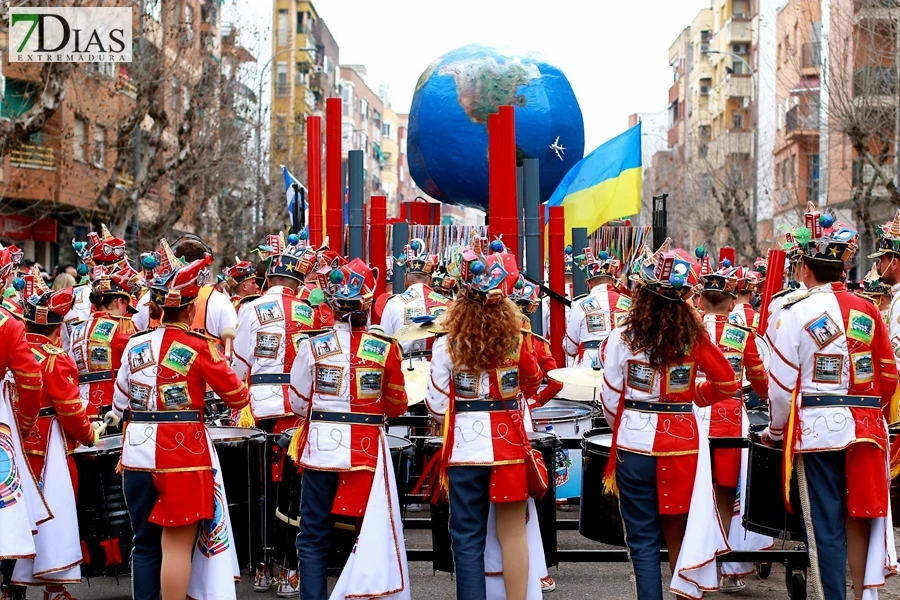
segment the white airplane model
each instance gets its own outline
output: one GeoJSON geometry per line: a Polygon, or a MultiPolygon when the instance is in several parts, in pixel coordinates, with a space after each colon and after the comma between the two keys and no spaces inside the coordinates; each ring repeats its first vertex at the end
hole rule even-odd
{"type": "Polygon", "coordinates": [[[556,139],[549,147],[554,150],[559,159],[563,161],[563,154],[566,148],[559,143],[559,135],[556,139]]]}

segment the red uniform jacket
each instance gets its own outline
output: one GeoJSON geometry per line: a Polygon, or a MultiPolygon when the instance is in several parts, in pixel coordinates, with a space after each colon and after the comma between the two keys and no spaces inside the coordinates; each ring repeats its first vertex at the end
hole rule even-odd
{"type": "Polygon", "coordinates": [[[3,342],[0,346],[0,373],[10,369],[15,381],[18,399],[14,404],[18,423],[23,436],[35,426],[42,400],[42,385],[41,370],[28,344],[23,323],[4,309],[0,309],[0,338],[3,342]]]}
{"type": "Polygon", "coordinates": [[[112,408],[114,391],[114,380],[121,365],[123,352],[130,338],[136,332],[130,316],[117,316],[104,312],[96,312],[89,319],[74,324],[71,328],[71,354],[78,370],[78,380],[81,397],[87,408],[89,418],[101,417],[112,408]]]}

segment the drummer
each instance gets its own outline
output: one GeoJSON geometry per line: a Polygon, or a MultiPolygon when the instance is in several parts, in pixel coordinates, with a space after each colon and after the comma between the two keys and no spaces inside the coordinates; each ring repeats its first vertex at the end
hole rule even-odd
{"type": "Polygon", "coordinates": [[[670,251],[668,239],[656,253],[638,262],[634,279],[639,283],[627,321],[610,334],[605,350],[606,357],[601,396],[606,420],[613,425],[613,442],[605,480],[608,489],[617,490],[626,533],[625,537],[634,571],[637,597],[643,600],[663,599],[659,557],[663,540],[668,548],[672,581],[670,589],[682,598],[702,598],[704,590],[713,590],[718,586],[715,557],[729,548],[715,509],[706,429],[698,426],[698,408],[734,398],[738,391],[733,368],[719,349],[711,342],[700,320],[684,300],[698,280],[693,265],[670,251]],[[707,374],[705,382],[694,379],[697,369],[707,374]]]}
{"type": "MultiPolygon", "coordinates": [[[[438,256],[427,253],[423,239],[415,238],[405,247],[404,254],[396,260],[396,266],[405,270],[406,291],[401,294],[395,294],[385,305],[380,324],[385,334],[392,337],[402,326],[411,324],[414,318],[428,315],[436,317],[446,312],[450,300],[432,288],[432,274],[438,263],[438,256]]],[[[405,355],[426,350],[432,342],[424,340],[401,341],[401,346],[405,355]]]]}
{"type": "Polygon", "coordinates": [[[236,311],[240,312],[240,309],[243,304],[259,297],[260,293],[260,288],[256,281],[256,267],[249,261],[243,261],[235,256],[235,264],[223,269],[224,280],[228,287],[231,293],[231,299],[236,311]]]}
{"type": "MultiPolygon", "coordinates": [[[[710,339],[722,352],[731,365],[738,381],[747,379],[755,392],[764,400],[768,397],[768,378],[757,348],[756,337],[751,328],[740,326],[730,321],[729,316],[733,312],[740,283],[740,268],[733,268],[728,259],[723,260],[718,271],[713,272],[708,252],[701,259],[700,281],[703,287],[699,300],[700,307],[703,312],[703,324],[710,339]]],[[[715,489],[718,512],[726,537],[740,545],[746,537],[738,519],[736,536],[730,537],[737,491],[744,460],[743,448],[717,448],[712,451],[712,477],[715,489]]],[[[719,402],[713,407],[703,409],[702,414],[709,422],[709,438],[742,438],[748,434],[749,420],[740,392],[734,397],[719,402]]],[[[728,576],[724,567],[719,586],[721,591],[734,591],[744,588],[743,576],[750,574],[732,570],[728,576]]],[[[768,539],[758,548],[742,547],[733,549],[760,550],[770,545],[772,539],[768,539]]]]}
{"type": "Polygon", "coordinates": [[[761,291],[765,281],[766,259],[762,258],[757,258],[752,270],[745,267],[737,267],[736,272],[738,279],[738,285],[736,303],[729,316],[730,321],[740,326],[749,327],[755,330],[758,326],[759,313],[753,307],[752,303],[754,294],[761,291]]]}
{"type": "Polygon", "coordinates": [[[549,340],[532,332],[530,317],[540,305],[540,292],[539,287],[528,281],[520,274],[515,283],[510,297],[522,313],[521,318],[521,326],[525,339],[526,346],[534,353],[539,366],[543,374],[547,379],[547,385],[542,388],[535,398],[529,398],[530,407],[542,406],[555,397],[563,388],[562,384],[548,377],[548,373],[558,367],[551,353],[549,340]]]}
{"type": "Polygon", "coordinates": [[[269,236],[260,253],[262,259],[268,262],[266,293],[243,304],[240,311],[235,346],[234,370],[240,379],[249,382],[251,402],[239,423],[242,427],[255,425],[269,434],[266,486],[266,527],[264,543],[267,554],[255,572],[254,591],[265,592],[273,586],[272,568],[274,561],[281,565],[276,591],[280,597],[296,596],[298,592],[297,560],[295,540],[298,532],[296,522],[299,515],[299,497],[291,503],[297,514],[281,514],[277,512],[279,483],[291,481],[284,473],[286,450],[276,442],[281,434],[297,426],[299,419],[291,410],[289,394],[290,370],[297,353],[297,345],[310,332],[322,328],[312,307],[297,298],[297,291],[316,263],[316,254],[295,233],[286,237],[282,234],[269,236]],[[252,412],[252,419],[245,419],[247,410],[252,412]]]}
{"type": "MultiPolygon", "coordinates": [[[[573,253],[573,249],[571,245],[566,245],[564,253],[564,275],[565,287],[564,291],[555,290],[567,299],[571,300],[573,296],[574,260],[573,253]]],[[[550,338],[551,307],[549,295],[545,295],[541,301],[542,321],[542,333],[546,338],[550,338]]],[[[567,323],[570,318],[571,306],[567,304],[565,308],[565,317],[567,323]]]]}
{"type": "Polygon", "coordinates": [[[383,426],[385,417],[394,418],[406,412],[407,404],[399,345],[389,338],[365,332],[375,286],[375,273],[358,258],[339,268],[325,267],[319,271],[320,286],[336,315],[334,330],[300,341],[290,374],[290,400],[293,411],[304,419],[298,438],[298,463],[303,469],[299,535],[297,539],[300,600],[326,600],[329,542],[337,515],[361,520],[358,544],[338,582],[335,597],[380,597],[408,590],[409,577],[399,515],[399,504],[383,426]],[[372,514],[366,510],[375,501],[387,511],[372,514]],[[366,568],[354,569],[356,557],[367,562],[366,568]],[[381,536],[373,538],[366,531],[381,527],[381,536]]]}
{"type": "Polygon", "coordinates": [[[568,319],[564,348],[568,356],[573,358],[576,366],[601,366],[599,352],[600,345],[627,314],[630,304],[630,299],[622,296],[615,290],[615,279],[622,265],[618,259],[603,250],[596,259],[591,248],[584,248],[582,255],[576,257],[577,265],[584,273],[590,291],[586,296],[575,300],[568,319]]]}
{"type": "Polygon", "coordinates": [[[184,265],[161,239],[157,275],[150,287],[150,302],[163,313],[159,327],[133,335],[127,345],[116,382],[114,408],[105,418],[117,425],[120,418],[126,421],[122,447],[123,489],[134,533],[134,547],[132,557],[132,596],[137,600],[187,597],[190,582],[191,597],[233,597],[234,544],[227,541],[232,535],[221,507],[228,506],[219,465],[204,422],[204,393],[208,384],[230,408],[239,410],[249,402],[249,391],[223,359],[213,339],[189,330],[198,309],[195,303],[209,277],[210,255],[184,265]],[[192,553],[199,529],[201,542],[196,553],[192,553]],[[215,540],[209,540],[210,531],[219,534],[215,540]]]}
{"type": "Polygon", "coordinates": [[[861,288],[854,293],[859,296],[865,298],[874,304],[879,310],[886,325],[890,328],[891,287],[882,281],[877,269],[877,265],[873,265],[871,269],[866,275],[861,283],[861,288]]]}
{"type": "Polygon", "coordinates": [[[855,599],[862,599],[866,590],[883,586],[886,576],[897,571],[892,528],[889,521],[887,453],[888,433],[884,416],[897,386],[898,375],[886,328],[876,307],[848,291],[842,282],[846,265],[851,263],[857,247],[857,232],[827,213],[811,224],[794,232],[800,265],[800,277],[808,291],[786,302],[779,312],[770,375],[770,424],[762,436],[765,444],[783,440],[786,467],[784,489],[787,503],[791,470],[795,464],[801,504],[809,507],[806,528],[811,568],[810,577],[826,598],[845,598],[848,561],[855,599]]]}
{"type": "Polygon", "coordinates": [[[891,342],[895,355],[900,359],[900,209],[898,209],[892,221],[881,226],[880,231],[879,243],[877,251],[868,257],[878,259],[877,264],[881,282],[889,286],[892,296],[889,308],[888,328],[891,342]]]}

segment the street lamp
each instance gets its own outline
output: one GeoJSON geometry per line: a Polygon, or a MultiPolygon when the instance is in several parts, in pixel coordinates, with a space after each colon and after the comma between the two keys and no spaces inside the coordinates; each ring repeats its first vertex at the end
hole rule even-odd
{"type": "Polygon", "coordinates": [[[256,126],[257,164],[256,177],[257,199],[256,206],[254,212],[254,223],[257,224],[262,221],[262,202],[260,190],[262,165],[261,156],[262,112],[262,89],[265,72],[277,56],[294,52],[305,52],[315,56],[316,48],[288,48],[275,53],[270,58],[260,69],[259,77],[257,101],[257,121],[256,126]]]}
{"type": "MultiPolygon", "coordinates": [[[[758,214],[758,175],[757,171],[758,167],[758,102],[756,74],[747,60],[741,55],[729,51],[705,50],[704,54],[713,54],[726,55],[741,62],[746,68],[750,74],[751,88],[751,97],[753,100],[753,110],[752,114],[753,128],[753,135],[752,150],[753,156],[752,167],[753,171],[752,178],[753,184],[752,211],[754,222],[754,229],[756,229],[758,214]]],[[[757,232],[754,230],[754,238],[757,232]]]]}

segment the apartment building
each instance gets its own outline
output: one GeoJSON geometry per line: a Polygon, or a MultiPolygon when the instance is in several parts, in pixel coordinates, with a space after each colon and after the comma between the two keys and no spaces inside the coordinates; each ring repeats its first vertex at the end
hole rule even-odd
{"type": "Polygon", "coordinates": [[[379,95],[365,83],[366,68],[362,65],[341,65],[341,92],[343,113],[342,120],[342,145],[344,164],[346,165],[348,150],[364,150],[364,191],[365,197],[382,192],[381,180],[386,160],[382,147],[384,104],[379,95]]]}

